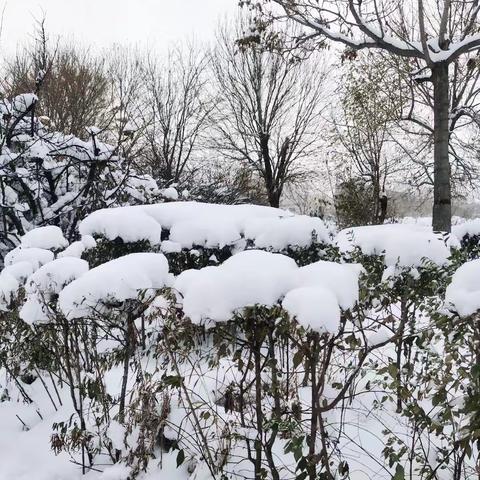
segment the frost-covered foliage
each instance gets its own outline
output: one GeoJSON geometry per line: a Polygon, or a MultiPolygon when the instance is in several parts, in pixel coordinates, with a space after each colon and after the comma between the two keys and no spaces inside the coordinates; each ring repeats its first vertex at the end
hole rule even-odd
{"type": "MultiPolygon", "coordinates": [[[[0,104],[0,200],[1,204],[0,241],[0,256],[19,243],[19,239],[35,226],[60,226],[68,240],[75,238],[77,222],[90,212],[100,208],[126,204],[147,203],[155,199],[164,198],[156,183],[150,176],[138,173],[133,166],[131,160],[122,156],[123,146],[130,140],[122,138],[114,145],[101,141],[107,134],[94,127],[86,129],[84,139],[49,130],[34,114],[38,99],[33,93],[16,96],[11,101],[3,100],[0,104]]],[[[170,188],[166,196],[171,199],[173,193],[170,188]]],[[[40,233],[41,238],[49,238],[47,233],[40,233]]]]}
{"type": "Polygon", "coordinates": [[[478,454],[476,447],[480,423],[478,373],[479,260],[465,261],[469,256],[455,236],[443,237],[422,226],[394,225],[355,228],[331,238],[321,220],[266,207],[210,205],[190,201],[100,210],[89,215],[79,224],[79,239],[70,244],[61,230],[53,225],[30,230],[5,257],[6,267],[0,272],[0,326],[1,444],[5,460],[0,467],[0,478],[19,478],[34,467],[36,478],[132,479],[136,478],[213,479],[455,478],[466,479],[475,472],[478,454]],[[20,442],[32,451],[28,469],[15,452],[20,442]],[[179,254],[200,260],[189,265],[179,261],[179,254]]]}

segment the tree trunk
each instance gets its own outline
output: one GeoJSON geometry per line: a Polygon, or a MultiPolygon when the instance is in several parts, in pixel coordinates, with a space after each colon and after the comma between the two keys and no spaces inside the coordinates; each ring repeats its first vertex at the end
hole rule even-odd
{"type": "Polygon", "coordinates": [[[281,193],[273,187],[270,189],[268,189],[268,197],[269,203],[271,207],[279,208],[280,203],[280,199],[281,193]]]}
{"type": "Polygon", "coordinates": [[[434,87],[434,194],[433,217],[432,227],[436,231],[451,232],[451,171],[449,159],[449,86],[448,64],[441,63],[436,65],[432,69],[432,79],[434,87]]]}

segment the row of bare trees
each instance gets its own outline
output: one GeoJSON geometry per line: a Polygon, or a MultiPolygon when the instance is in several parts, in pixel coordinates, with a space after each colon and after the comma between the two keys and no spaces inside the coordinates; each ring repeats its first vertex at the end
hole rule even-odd
{"type": "Polygon", "coordinates": [[[95,53],[87,48],[50,41],[44,22],[39,24],[34,42],[8,60],[3,74],[2,93],[6,99],[21,93],[34,91],[40,73],[43,80],[35,113],[46,127],[81,137],[88,138],[87,128],[94,126],[100,131],[99,137],[122,149],[121,154],[165,186],[175,184],[189,189],[206,178],[212,183],[213,192],[224,185],[245,189],[237,200],[254,199],[278,207],[285,185],[299,180],[309,172],[304,161],[318,152],[324,69],[318,58],[308,62],[299,62],[263,48],[243,49],[236,43],[248,27],[246,20],[239,20],[234,26],[226,25],[219,30],[216,44],[209,49],[190,44],[172,48],[164,58],[135,49],[125,50],[115,47],[104,53],[95,53]]]}
{"type": "Polygon", "coordinates": [[[449,22],[442,24],[426,2],[420,17],[430,19],[421,30],[419,22],[410,25],[419,32],[410,35],[404,10],[383,0],[377,9],[355,1],[275,2],[283,7],[284,19],[301,27],[282,26],[278,18],[269,14],[262,1],[251,1],[262,14],[255,17],[260,34],[251,30],[252,18],[244,16],[219,28],[215,42],[209,49],[189,44],[172,48],[166,57],[116,47],[99,54],[81,47],[50,42],[44,23],[40,24],[34,43],[7,61],[2,88],[4,97],[35,90],[40,72],[43,80],[36,114],[54,129],[79,136],[86,135],[85,127],[96,125],[109,142],[120,145],[121,153],[165,185],[177,184],[188,189],[202,191],[205,198],[233,201],[252,200],[279,206],[287,186],[313,184],[322,193],[328,189],[321,172],[311,166],[324,158],[334,158],[333,190],[352,181],[366,191],[369,213],[363,222],[380,224],[386,217],[387,191],[398,185],[435,192],[434,227],[440,230],[450,230],[451,197],[465,192],[477,179],[478,100],[480,71],[476,50],[476,31],[467,20],[475,22],[477,11],[444,3],[443,12],[449,22]],[[459,47],[435,45],[435,35],[439,32],[459,47]],[[326,39],[342,44],[346,50],[326,53],[326,39]],[[444,76],[439,65],[448,65],[447,91],[444,76]],[[234,196],[220,193],[225,184],[234,196]],[[318,14],[322,21],[311,20],[318,14]],[[276,31],[266,28],[269,22],[276,31]]]}

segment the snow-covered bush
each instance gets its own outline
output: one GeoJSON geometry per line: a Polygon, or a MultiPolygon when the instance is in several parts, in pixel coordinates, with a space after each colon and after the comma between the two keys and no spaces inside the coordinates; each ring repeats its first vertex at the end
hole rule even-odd
{"type": "Polygon", "coordinates": [[[132,159],[121,157],[122,145],[129,140],[124,138],[112,146],[100,139],[106,134],[93,126],[85,131],[87,140],[49,130],[35,115],[35,108],[39,99],[33,94],[18,95],[10,101],[4,100],[0,103],[0,191],[1,211],[0,234],[0,256],[18,244],[20,238],[30,230],[38,226],[56,225],[61,227],[66,238],[71,240],[75,237],[77,224],[88,213],[100,208],[126,204],[145,203],[162,197],[161,193],[153,179],[147,175],[139,174],[132,165],[132,159]]]}
{"type": "Polygon", "coordinates": [[[0,305],[4,313],[0,327],[0,384],[3,389],[0,416],[12,417],[25,431],[14,434],[50,446],[56,456],[58,478],[68,478],[82,470],[93,478],[144,478],[148,473],[173,478],[263,478],[282,479],[347,478],[350,472],[390,479],[410,470],[420,477],[444,471],[446,478],[460,467],[473,472],[478,428],[477,346],[478,337],[478,260],[461,265],[465,257],[455,238],[444,238],[423,227],[392,225],[357,228],[339,232],[333,242],[321,220],[270,208],[248,205],[228,206],[176,201],[168,203],[106,209],[89,214],[79,225],[79,239],[70,244],[60,229],[51,226],[30,230],[5,257],[6,266],[0,273],[0,305]],[[455,449],[466,453],[452,459],[455,449]]]}
{"type": "Polygon", "coordinates": [[[459,240],[463,250],[467,259],[472,259],[480,257],[480,219],[472,219],[453,226],[452,231],[459,240]]]}
{"type": "Polygon", "coordinates": [[[168,257],[172,271],[178,273],[189,268],[196,268],[221,263],[236,252],[252,248],[286,254],[294,258],[301,264],[306,264],[321,258],[330,250],[331,238],[323,222],[318,218],[303,216],[272,208],[253,205],[220,205],[189,201],[107,209],[97,211],[88,216],[80,223],[80,233],[85,236],[93,236],[97,241],[95,248],[86,251],[84,255],[92,266],[128,253],[144,251],[160,251],[168,257]]]}

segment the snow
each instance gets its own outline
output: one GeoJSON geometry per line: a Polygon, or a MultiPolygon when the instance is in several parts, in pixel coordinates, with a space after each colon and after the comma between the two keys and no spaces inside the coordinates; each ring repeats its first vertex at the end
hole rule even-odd
{"type": "Polygon", "coordinates": [[[161,243],[161,251],[164,253],[178,253],[182,251],[182,245],[179,243],[168,240],[166,240],[161,243]]]}
{"type": "Polygon", "coordinates": [[[81,235],[102,236],[110,240],[114,240],[119,237],[125,242],[134,242],[147,240],[153,245],[159,244],[161,240],[161,225],[140,209],[136,207],[123,207],[106,210],[100,210],[93,213],[81,222],[79,228],[81,235]]]}
{"type": "Polygon", "coordinates": [[[170,200],[177,201],[179,197],[179,195],[177,191],[174,187],[169,187],[165,189],[162,192],[163,197],[170,200]]]}
{"type": "Polygon", "coordinates": [[[291,290],[286,295],[282,303],[282,307],[302,325],[321,332],[333,333],[338,330],[340,319],[340,310],[336,295],[332,291],[327,288],[316,286],[311,287],[302,287],[291,290]]]}
{"type": "MultiPolygon", "coordinates": [[[[212,206],[193,202],[173,203],[105,210],[89,216],[82,224],[83,236],[54,258],[53,234],[35,234],[10,254],[8,266],[0,272],[0,309],[6,309],[25,282],[26,299],[19,316],[29,324],[46,321],[59,311],[69,320],[86,319],[94,313],[118,321],[122,301],[140,299],[148,308],[134,319],[137,326],[146,329],[146,346],[135,349],[128,377],[127,414],[142,403],[132,403],[146,393],[154,400],[169,401],[165,434],[186,451],[186,462],[176,469],[176,452],[162,453],[138,478],[211,479],[211,474],[195,448],[199,428],[215,456],[228,434],[228,470],[232,477],[253,478],[252,465],[246,457],[243,436],[255,440],[253,408],[244,409],[247,427],[239,427],[239,412],[224,408],[226,388],[236,389],[243,373],[238,361],[249,362],[247,348],[234,349],[222,358],[215,358],[215,334],[207,331],[191,350],[163,352],[162,325],[175,311],[180,325],[181,311],[195,323],[227,321],[248,306],[280,307],[302,326],[322,334],[337,334],[343,311],[354,309],[359,301],[359,281],[363,271],[362,265],[319,261],[300,268],[291,257],[277,252],[289,247],[309,247],[313,231],[319,240],[331,242],[323,221],[266,207],[240,206],[212,206]],[[173,280],[164,254],[136,253],[113,260],[91,270],[79,256],[97,244],[92,234],[132,241],[143,239],[159,245],[162,252],[173,253],[195,246],[244,246],[250,241],[256,248],[239,252],[220,265],[185,271],[173,280]],[[156,391],[166,375],[180,375],[200,421],[196,425],[183,394],[174,389],[156,391]],[[178,353],[179,364],[175,373],[170,357],[178,353]],[[177,295],[177,302],[172,302],[171,286],[177,295]],[[201,414],[209,412],[210,422],[201,414]],[[162,232],[170,238],[161,241],[162,232]]],[[[328,402],[338,394],[338,386],[358,365],[357,352],[364,346],[382,346],[365,363],[343,402],[325,414],[325,428],[358,478],[388,478],[392,477],[380,454],[385,445],[384,428],[410,439],[410,421],[397,414],[387,398],[381,409],[375,405],[386,391],[377,389],[377,368],[389,363],[395,345],[382,345],[389,340],[393,342],[399,305],[384,306],[378,298],[373,312],[369,302],[336,340],[321,399],[328,402]],[[363,388],[372,379],[375,389],[363,388]],[[349,340],[357,337],[358,350],[349,340]]],[[[80,479],[81,468],[70,460],[78,459],[81,453],[55,455],[50,449],[51,424],[70,419],[71,424],[77,420],[67,388],[58,383],[63,402],[57,413],[42,403],[40,378],[25,387],[35,404],[27,405],[17,400],[0,401],[0,422],[4,431],[0,438],[0,446],[6,460],[0,463],[0,478],[80,479]],[[20,431],[24,419],[30,430],[20,431]]],[[[420,266],[425,256],[440,266],[449,261],[450,247],[458,245],[454,237],[445,241],[423,223],[355,228],[340,232],[336,240],[343,252],[350,252],[357,246],[366,254],[382,255],[389,273],[398,267],[413,268],[420,266]]],[[[126,455],[135,447],[142,427],[137,423],[122,425],[115,420],[123,371],[120,352],[126,347],[118,339],[116,329],[105,328],[94,342],[106,356],[98,375],[108,397],[110,421],[98,423],[96,404],[85,392],[83,407],[94,442],[102,428],[114,447],[126,455]]],[[[444,304],[464,317],[480,311],[480,259],[460,266],[447,289],[444,304]]],[[[278,343],[282,372],[287,371],[288,393],[283,400],[299,403],[303,424],[311,411],[311,385],[302,365],[289,369],[299,345],[278,343]]],[[[133,472],[124,462],[110,466],[104,450],[95,459],[95,468],[85,478],[111,480],[127,480],[133,472]]],[[[294,456],[283,452],[288,439],[278,437],[274,447],[281,478],[290,478],[295,470],[294,456]]],[[[268,390],[271,380],[269,365],[265,364],[262,406],[267,419],[273,404],[268,390]]],[[[1,369],[0,390],[14,397],[15,385],[1,369]]],[[[96,377],[97,373],[83,369],[79,373],[79,383],[96,377]]],[[[40,373],[49,385],[57,379],[39,366],[40,373]]],[[[245,364],[244,385],[251,385],[253,373],[245,364]]],[[[252,405],[251,390],[244,393],[248,408],[252,405]]],[[[427,317],[429,328],[437,328],[427,317]]],[[[418,332],[424,327],[416,323],[418,332]]]]}
{"type": "Polygon", "coordinates": [[[95,136],[102,132],[101,131],[100,128],[99,128],[95,126],[88,126],[90,127],[86,127],[86,132],[93,136],[95,136]]]}
{"type": "Polygon", "coordinates": [[[345,20],[350,32],[348,35],[342,32],[341,28],[333,30],[327,24],[323,24],[318,21],[303,15],[294,15],[292,18],[301,24],[320,32],[328,38],[336,42],[340,42],[353,48],[369,47],[374,48],[396,49],[402,51],[401,55],[428,59],[434,63],[448,62],[452,60],[462,53],[466,52],[475,48],[480,41],[480,34],[465,35],[457,41],[452,40],[447,49],[440,49],[437,36],[426,41],[428,52],[424,52],[424,47],[422,43],[416,39],[404,39],[386,34],[383,26],[374,21],[367,20],[366,15],[363,19],[358,12],[358,18],[354,21],[358,29],[352,29],[350,24],[345,20]]]}
{"type": "Polygon", "coordinates": [[[173,225],[170,230],[170,240],[188,249],[198,246],[210,248],[222,248],[227,245],[231,245],[241,240],[241,234],[235,222],[226,220],[222,223],[221,228],[218,228],[218,219],[214,217],[207,217],[205,218],[191,219],[179,222],[173,225]]]}
{"type": "Polygon", "coordinates": [[[28,262],[35,270],[54,259],[54,254],[49,250],[44,249],[40,248],[26,248],[22,246],[19,246],[9,252],[5,257],[5,265],[9,266],[21,262],[28,262]]]}
{"type": "Polygon", "coordinates": [[[27,111],[32,105],[38,101],[38,97],[32,93],[28,93],[26,94],[22,94],[17,96],[13,99],[12,104],[15,113],[23,113],[27,111]]]}
{"type": "Polygon", "coordinates": [[[43,322],[49,320],[49,314],[47,303],[67,285],[80,277],[89,270],[89,266],[86,261],[72,257],[65,257],[53,261],[41,267],[27,279],[25,286],[27,295],[27,299],[20,312],[20,317],[27,323],[32,324],[36,322],[43,322]]]}
{"type": "Polygon", "coordinates": [[[467,235],[471,236],[475,236],[480,235],[480,221],[479,217],[474,219],[468,220],[463,223],[456,225],[452,226],[452,231],[459,240],[461,240],[467,235]]]}
{"type": "Polygon", "coordinates": [[[61,229],[56,226],[45,226],[43,227],[39,227],[29,231],[21,239],[21,245],[25,247],[34,248],[40,248],[50,250],[59,250],[68,246],[68,242],[64,237],[61,229]]]}
{"type": "Polygon", "coordinates": [[[57,259],[43,266],[35,272],[27,279],[25,287],[27,294],[35,293],[39,292],[51,294],[55,294],[60,292],[64,286],[86,273],[89,268],[88,263],[84,260],[72,257],[66,257],[57,259]]]}
{"type": "Polygon", "coordinates": [[[0,311],[7,311],[10,304],[13,301],[14,297],[20,286],[18,280],[10,274],[2,272],[0,275],[0,311]]]}
{"type": "Polygon", "coordinates": [[[120,237],[126,242],[146,240],[155,245],[160,243],[162,229],[169,232],[168,240],[180,244],[182,248],[202,247],[213,248],[236,245],[245,238],[254,241],[257,248],[269,248],[280,251],[290,246],[309,246],[312,241],[312,232],[315,230],[320,240],[330,243],[325,225],[320,219],[304,216],[296,216],[284,210],[254,205],[220,205],[189,201],[190,202],[171,202],[160,204],[106,209],[95,212],[86,218],[80,225],[80,231],[82,235],[104,236],[111,240],[120,237]]]}
{"type": "Polygon", "coordinates": [[[351,310],[359,300],[359,276],[364,270],[362,266],[358,264],[341,264],[333,262],[323,261],[319,261],[309,265],[299,268],[295,278],[295,284],[301,287],[306,287],[315,286],[327,288],[334,293],[340,306],[344,310],[351,310]]]}
{"type": "Polygon", "coordinates": [[[7,311],[9,306],[14,299],[20,287],[33,272],[34,268],[30,262],[22,261],[6,267],[0,272],[0,311],[7,311]]]}
{"type": "Polygon", "coordinates": [[[171,277],[168,271],[168,262],[163,254],[149,253],[133,253],[108,262],[90,270],[82,276],[68,285],[60,292],[59,301],[60,308],[67,318],[72,319],[90,316],[94,310],[101,313],[108,310],[105,305],[106,302],[122,302],[132,299],[137,299],[140,291],[163,288],[171,283],[171,277]]]}
{"type": "Polygon", "coordinates": [[[80,258],[85,251],[89,249],[93,248],[98,244],[93,237],[89,235],[85,235],[78,241],[74,242],[67,247],[64,251],[58,253],[57,257],[61,258],[66,257],[73,257],[80,258]]]}
{"type": "Polygon", "coordinates": [[[222,265],[213,267],[206,267],[200,270],[188,270],[180,274],[175,281],[174,288],[180,292],[183,297],[183,311],[193,322],[198,323],[205,318],[215,321],[227,321],[238,310],[258,304],[269,306],[274,305],[288,290],[291,279],[298,267],[293,259],[283,255],[254,250],[239,253],[226,260],[222,265]]]}
{"type": "Polygon", "coordinates": [[[24,283],[29,276],[33,273],[34,269],[31,263],[27,261],[20,261],[4,268],[0,274],[0,276],[8,274],[15,278],[18,281],[24,283]]]}
{"type": "Polygon", "coordinates": [[[238,311],[255,305],[274,306],[285,296],[289,311],[294,315],[298,314],[300,323],[308,323],[314,328],[330,329],[339,324],[336,312],[340,312],[340,306],[345,309],[352,308],[358,299],[358,277],[361,270],[358,266],[334,264],[329,262],[319,262],[306,267],[299,268],[293,259],[284,255],[257,250],[248,250],[234,255],[218,266],[204,268],[200,270],[188,270],[179,274],[173,287],[183,296],[183,311],[195,324],[204,320],[219,321],[227,321],[238,311]],[[325,302],[325,312],[321,306],[325,302]],[[297,292],[288,296],[291,291],[297,292]]]}
{"type": "Polygon", "coordinates": [[[99,480],[129,480],[131,473],[131,468],[119,463],[109,467],[104,470],[99,477],[99,480]]]}
{"type": "Polygon", "coordinates": [[[445,303],[448,307],[453,308],[459,315],[463,317],[471,315],[480,310],[480,258],[466,263],[459,267],[453,275],[450,283],[446,290],[445,303]]]}
{"type": "Polygon", "coordinates": [[[301,215],[284,218],[283,217],[263,219],[253,219],[246,222],[245,233],[245,238],[252,240],[255,247],[265,249],[281,250],[288,246],[308,247],[312,242],[312,234],[315,233],[318,241],[329,244],[330,241],[327,229],[322,219],[301,215]]]}
{"type": "Polygon", "coordinates": [[[413,224],[389,224],[385,225],[355,227],[340,231],[336,238],[336,242],[341,251],[350,252],[358,246],[364,255],[384,255],[384,262],[387,267],[420,267],[426,258],[439,266],[445,265],[451,253],[450,247],[456,247],[460,244],[455,236],[450,236],[446,243],[441,235],[433,233],[430,227],[413,224]]]}

